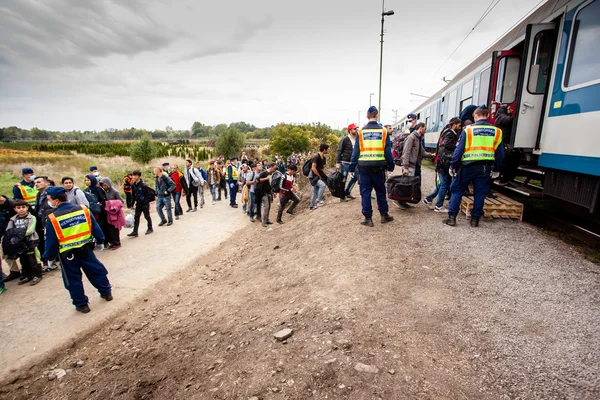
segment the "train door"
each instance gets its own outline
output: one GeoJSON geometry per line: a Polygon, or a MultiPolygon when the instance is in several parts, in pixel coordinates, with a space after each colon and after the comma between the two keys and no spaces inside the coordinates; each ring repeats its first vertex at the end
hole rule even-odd
{"type": "Polygon", "coordinates": [[[517,99],[517,108],[513,107],[515,118],[513,126],[514,132],[509,143],[511,147],[531,150],[539,148],[539,138],[542,127],[543,117],[550,80],[556,40],[556,25],[552,23],[545,23],[541,24],[531,24],[527,26],[523,59],[522,71],[518,85],[519,91],[517,99]]]}
{"type": "Polygon", "coordinates": [[[517,98],[519,74],[521,65],[521,52],[509,50],[507,51],[498,51],[493,53],[492,66],[492,78],[490,81],[490,122],[495,122],[496,114],[498,108],[503,105],[511,106],[515,110],[517,98]]]}

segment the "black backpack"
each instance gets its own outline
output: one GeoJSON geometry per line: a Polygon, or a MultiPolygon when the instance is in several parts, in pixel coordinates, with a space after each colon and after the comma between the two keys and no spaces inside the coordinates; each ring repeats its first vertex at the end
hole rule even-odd
{"type": "Polygon", "coordinates": [[[282,181],[284,177],[282,173],[278,171],[275,171],[271,177],[271,183],[270,181],[271,189],[272,193],[279,193],[280,189],[282,185],[282,181]]]}
{"type": "Polygon", "coordinates": [[[83,192],[89,204],[89,210],[93,213],[91,214],[97,215],[101,213],[102,209],[98,199],[96,195],[86,190],[83,191],[83,192]]]}
{"type": "Polygon", "coordinates": [[[394,157],[394,161],[395,165],[400,166],[402,165],[401,160],[403,151],[403,147],[406,139],[410,134],[404,133],[400,133],[394,140],[392,147],[395,156],[394,157]]]}
{"type": "Polygon", "coordinates": [[[312,159],[309,159],[303,164],[302,169],[302,173],[303,175],[308,177],[312,168],[312,159]]]}

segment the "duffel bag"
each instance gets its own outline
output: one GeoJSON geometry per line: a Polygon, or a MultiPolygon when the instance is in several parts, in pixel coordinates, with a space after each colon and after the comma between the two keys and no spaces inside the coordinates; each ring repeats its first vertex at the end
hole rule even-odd
{"type": "Polygon", "coordinates": [[[344,178],[341,172],[337,171],[328,176],[327,184],[330,191],[333,197],[339,198],[344,197],[345,193],[345,185],[344,178]]]}
{"type": "Polygon", "coordinates": [[[418,204],[421,200],[421,178],[417,176],[396,175],[390,177],[387,182],[388,197],[392,200],[403,201],[409,203],[418,204]]]}

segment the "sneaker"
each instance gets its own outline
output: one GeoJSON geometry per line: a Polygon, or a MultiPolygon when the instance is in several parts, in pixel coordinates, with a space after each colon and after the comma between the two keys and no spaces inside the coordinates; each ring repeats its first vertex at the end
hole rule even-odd
{"type": "Polygon", "coordinates": [[[434,209],[434,212],[441,213],[446,213],[449,211],[446,208],[442,207],[437,207],[437,205],[434,209]]]}
{"type": "Polygon", "coordinates": [[[31,280],[30,285],[30,286],[34,286],[38,284],[42,279],[42,277],[35,277],[31,280]]]}
{"type": "Polygon", "coordinates": [[[173,225],[173,221],[170,221],[165,225],[169,226],[173,225]]]}
{"type": "Polygon", "coordinates": [[[116,250],[122,247],[121,246],[121,245],[113,245],[111,248],[111,250],[116,250]]]}
{"type": "Polygon", "coordinates": [[[285,223],[281,220],[280,220],[275,221],[279,224],[283,224],[285,223]]]}
{"type": "Polygon", "coordinates": [[[179,216],[175,216],[175,220],[179,220],[179,216]]]}
{"type": "Polygon", "coordinates": [[[162,221],[157,225],[159,226],[163,226],[167,224],[167,222],[168,221],[164,220],[162,221]]]}
{"type": "Polygon", "coordinates": [[[314,211],[317,207],[315,206],[313,206],[309,208],[310,211],[314,211]]]}
{"type": "Polygon", "coordinates": [[[101,298],[107,301],[112,301],[113,299],[112,293],[109,293],[105,295],[101,295],[101,298]]]}
{"type": "Polygon", "coordinates": [[[43,267],[42,274],[46,274],[52,271],[52,269],[48,266],[44,268],[43,267]]]}
{"type": "Polygon", "coordinates": [[[196,207],[191,211],[196,212],[197,212],[197,207],[196,207]]]}
{"type": "Polygon", "coordinates": [[[132,232],[126,235],[129,237],[138,237],[138,233],[136,232],[132,232]]]}
{"type": "Polygon", "coordinates": [[[346,198],[352,200],[356,199],[356,197],[355,197],[350,194],[346,194],[346,198]]]}
{"type": "Polygon", "coordinates": [[[89,313],[91,311],[89,307],[89,305],[85,304],[87,305],[76,307],[76,311],[83,313],[89,313]]]}
{"type": "Polygon", "coordinates": [[[6,292],[7,288],[5,286],[1,286],[3,287],[0,287],[0,294],[2,294],[2,293],[6,292]]]}
{"type": "Polygon", "coordinates": [[[25,279],[20,279],[18,283],[18,285],[23,285],[33,280],[31,279],[33,278],[23,278],[25,279]]]}
{"type": "Polygon", "coordinates": [[[202,209],[204,204],[201,204],[200,207],[202,209]]]}
{"type": "Polygon", "coordinates": [[[326,205],[326,202],[324,201],[319,201],[317,204],[318,207],[322,207],[326,205]]]}
{"type": "Polygon", "coordinates": [[[255,222],[255,221],[254,217],[250,217],[250,222],[255,222]]]}
{"type": "Polygon", "coordinates": [[[189,208],[185,211],[188,212],[192,211],[192,208],[189,208]]]}
{"type": "Polygon", "coordinates": [[[274,224],[270,221],[267,221],[266,224],[268,225],[272,225],[274,224]]]}
{"type": "Polygon", "coordinates": [[[58,262],[54,260],[50,260],[48,263],[48,268],[50,268],[50,270],[54,270],[58,268],[59,266],[58,262]]]}
{"type": "Polygon", "coordinates": [[[293,211],[288,210],[286,213],[292,216],[296,216],[297,214],[293,211]]]}
{"type": "Polygon", "coordinates": [[[11,281],[15,279],[19,279],[21,277],[21,273],[18,271],[11,271],[7,277],[2,280],[5,282],[11,281]]]}
{"type": "Polygon", "coordinates": [[[423,200],[423,203],[429,206],[432,205],[432,202],[426,198],[423,200]]]}
{"type": "Polygon", "coordinates": [[[395,200],[391,203],[395,206],[400,209],[402,209],[402,206],[401,206],[399,201],[395,200]]]}
{"type": "Polygon", "coordinates": [[[238,205],[236,204],[230,206],[233,208],[238,208],[238,205]]]}
{"type": "Polygon", "coordinates": [[[344,198],[340,198],[340,202],[346,202],[346,199],[344,198]]]}
{"type": "MultiPolygon", "coordinates": [[[[149,235],[149,234],[153,233],[153,229],[148,229],[145,233],[145,235],[149,235]]],[[[137,237],[137,234],[136,235],[137,237]]]]}

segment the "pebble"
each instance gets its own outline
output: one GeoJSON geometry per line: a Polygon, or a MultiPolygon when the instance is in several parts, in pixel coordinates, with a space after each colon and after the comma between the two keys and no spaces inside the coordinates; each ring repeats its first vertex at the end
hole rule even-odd
{"type": "Polygon", "coordinates": [[[75,367],[78,368],[80,368],[84,366],[84,364],[85,364],[83,360],[79,360],[75,363],[75,367]]]}
{"type": "Polygon", "coordinates": [[[121,366],[115,365],[109,370],[114,371],[116,371],[121,370],[121,366]]]}
{"type": "Polygon", "coordinates": [[[391,369],[386,372],[390,373],[388,374],[395,375],[395,370],[393,369],[391,369]]]}
{"type": "Polygon", "coordinates": [[[213,330],[210,334],[211,337],[214,337],[216,334],[215,330],[214,332],[213,330]]]}
{"type": "Polygon", "coordinates": [[[58,369],[54,370],[54,375],[57,379],[60,379],[66,376],[67,372],[63,369],[58,369]]]}
{"type": "Polygon", "coordinates": [[[373,373],[375,374],[379,372],[378,368],[377,367],[364,364],[360,363],[357,363],[354,367],[355,370],[361,372],[373,373]]]}
{"type": "Polygon", "coordinates": [[[283,341],[289,338],[293,335],[293,330],[288,328],[281,330],[280,331],[275,333],[274,336],[277,340],[282,341],[283,341]]]}
{"type": "Polygon", "coordinates": [[[248,400],[260,400],[259,397],[255,396],[251,396],[253,397],[249,397],[248,400]]]}
{"type": "Polygon", "coordinates": [[[117,330],[121,329],[122,325],[120,324],[115,324],[111,326],[110,329],[113,330],[117,330]]]}

